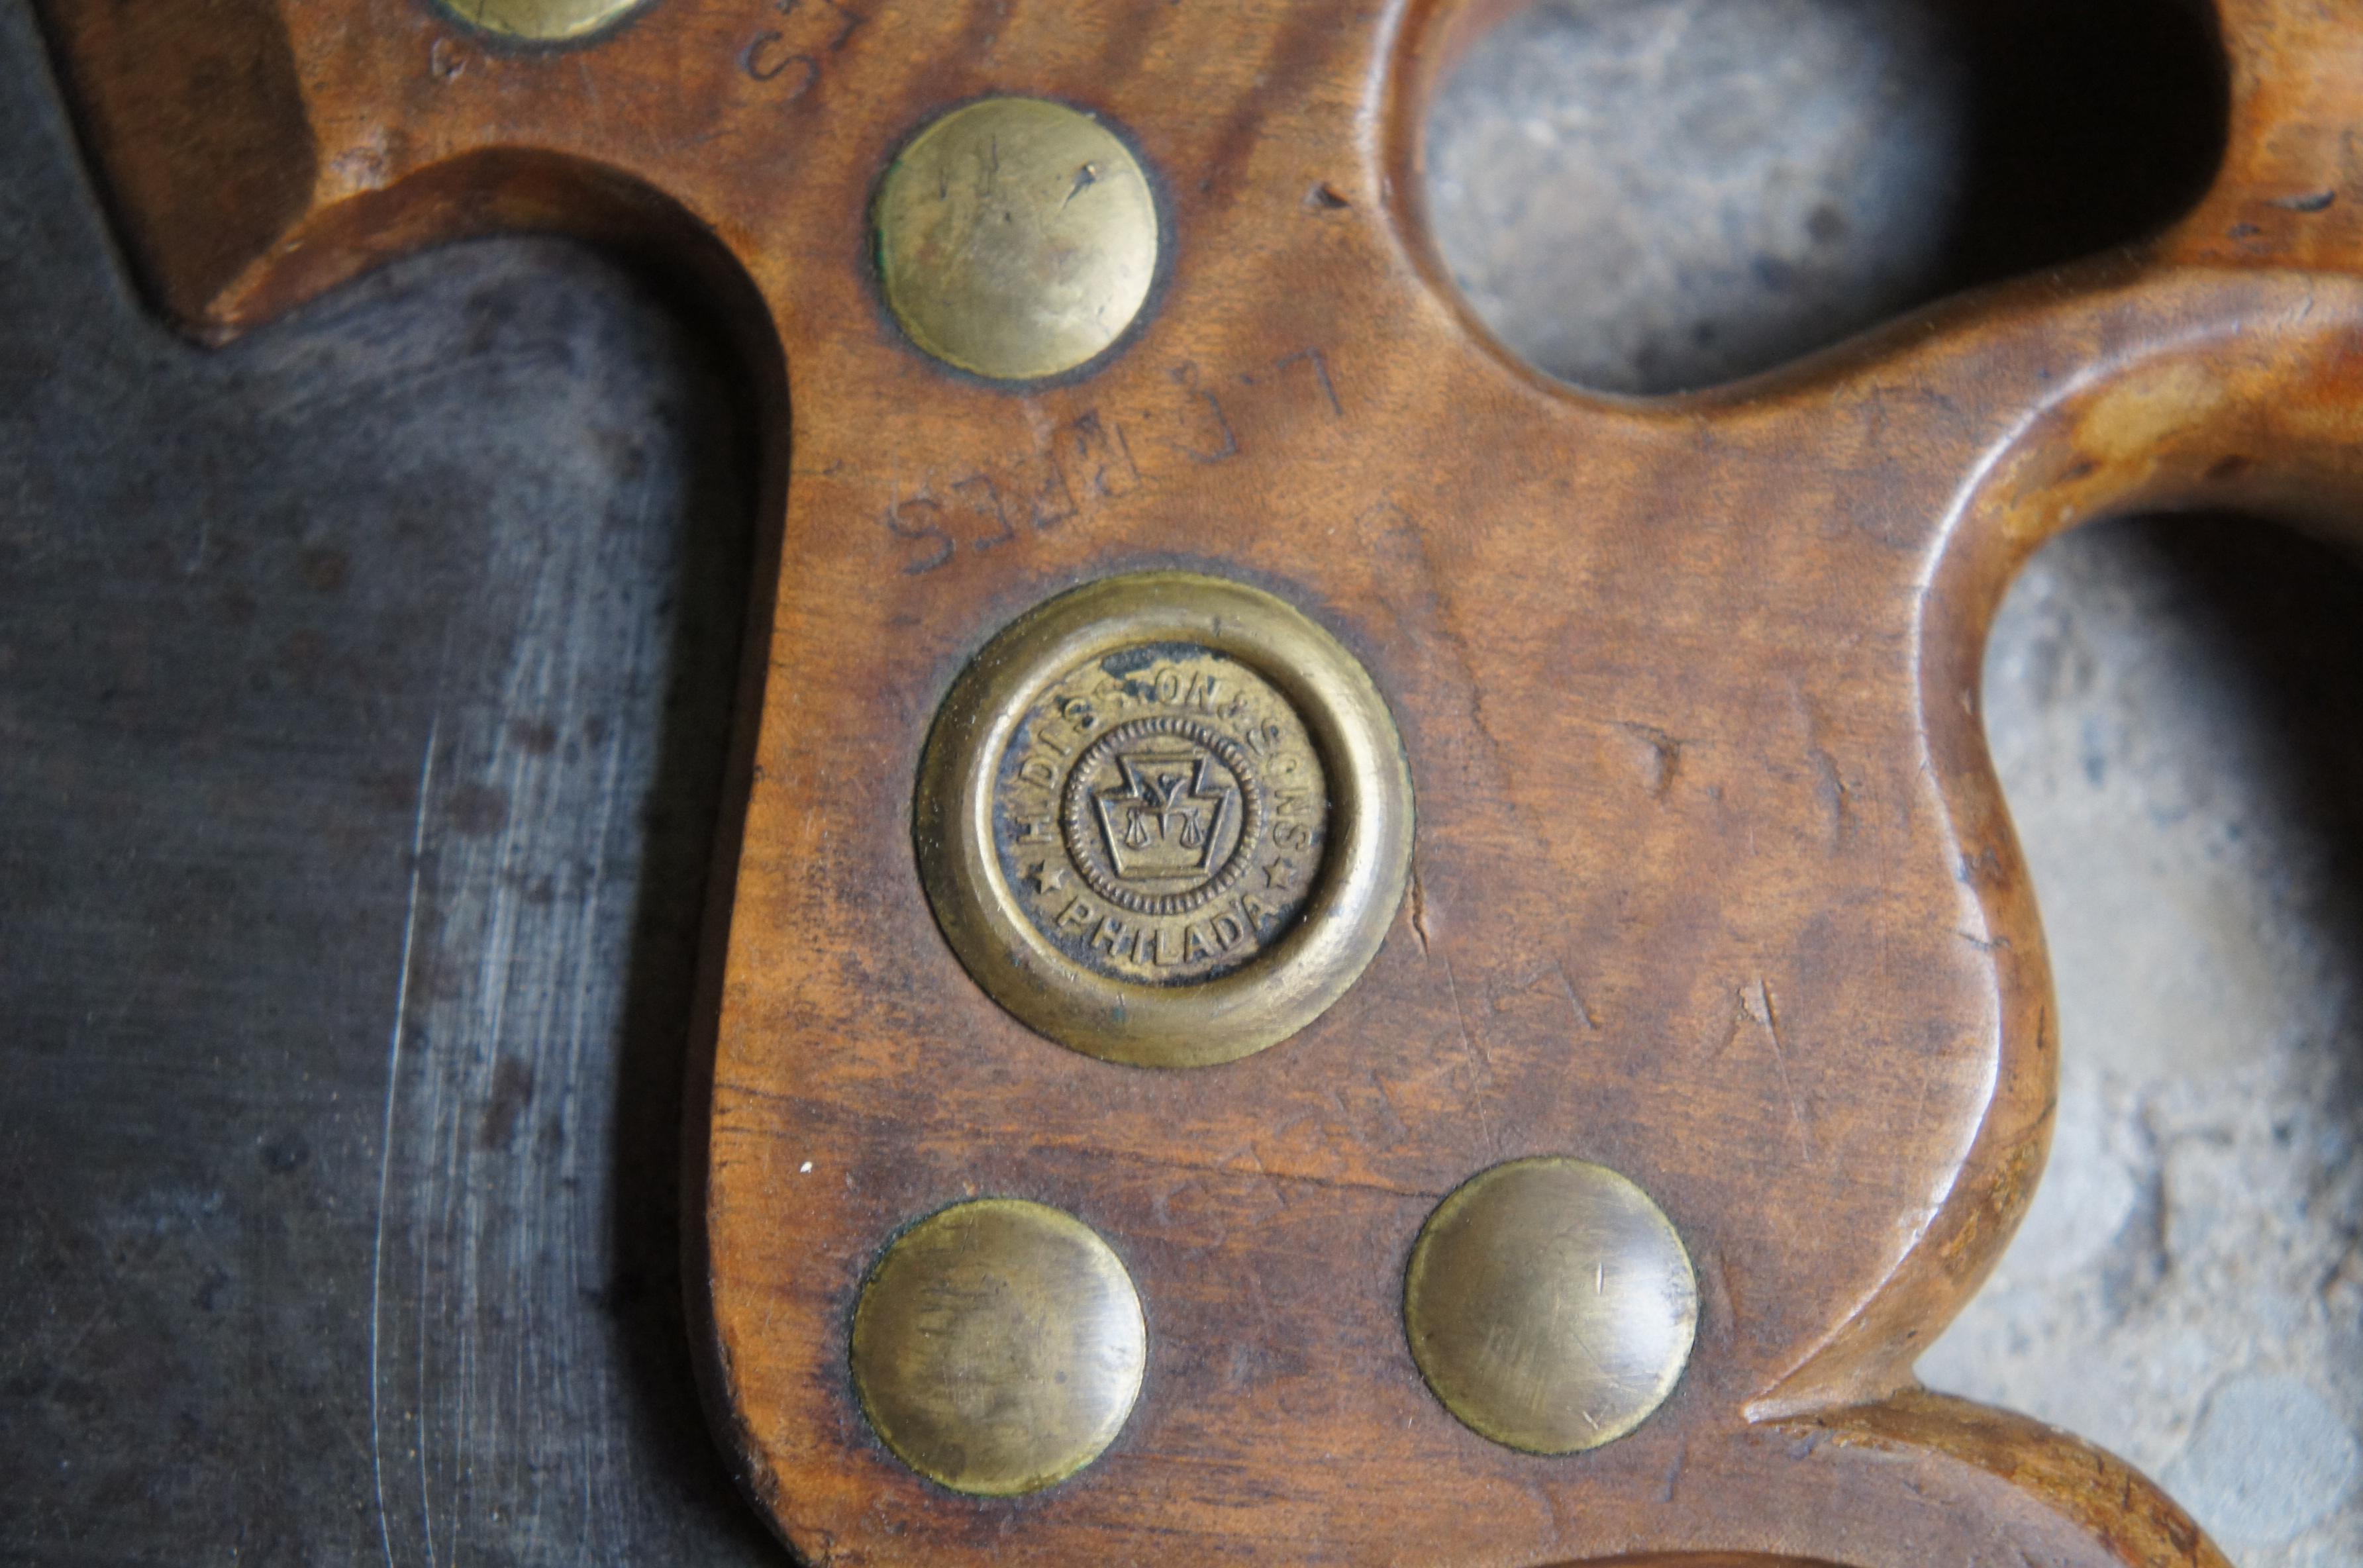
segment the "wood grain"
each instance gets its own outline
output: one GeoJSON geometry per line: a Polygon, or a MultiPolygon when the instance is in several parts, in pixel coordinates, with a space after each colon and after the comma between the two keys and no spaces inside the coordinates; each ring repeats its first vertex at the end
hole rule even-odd
{"type": "Polygon", "coordinates": [[[2357,246],[2346,131],[2363,80],[2353,23],[2302,0],[2224,0],[2233,138],[2220,180],[2187,221],[2145,248],[1952,301],[1809,363],[1726,392],[1640,404],[1572,394],[1512,362],[1470,322],[1408,213],[1422,102],[1470,15],[1439,0],[1370,11],[1339,4],[657,5],[602,41],[548,52],[496,49],[404,0],[49,3],[48,15],[129,238],[161,298],[203,336],[230,335],[423,241],[510,224],[569,228],[682,259],[738,327],[770,409],[779,589],[750,664],[750,788],[721,963],[700,1177],[713,1393],[726,1449],[784,1537],[807,1561],[1541,1563],[1687,1551],[1855,1564],[2222,1562],[2148,1482],[2062,1433],[1914,1389],[1911,1363],[1991,1267],[2040,1173],[2055,1064],[2042,939],[1977,717],[1981,639],[2009,575],[2050,534],[2104,513],[2206,504],[2335,524],[2357,500],[2357,246]],[[1156,564],[1224,571],[1290,598],[1352,647],[1394,706],[1421,801],[1414,888],[1393,935],[1358,988],[1294,1042],[1217,1071],[1142,1074],[1058,1050],[992,1007],[937,936],[911,863],[908,790],[928,720],[963,659],[1016,613],[1079,580],[1156,564]],[[1148,1390],[1123,1438],[1082,1477],[1030,1501],[956,1498],[903,1471],[867,1433],[846,1383],[844,1326],[863,1270],[896,1226],[975,1192],[1029,1197],[1082,1215],[1126,1257],[1152,1324],[1148,1390]],[[996,90],[1071,98],[1126,126],[1166,184],[1177,249],[1160,310],[1124,356],[1085,382],[1018,393],[950,377],[901,342],[864,264],[866,196],[892,147],[937,107],[996,90]],[[1544,1152],[1600,1161],[1638,1180],[1682,1230],[1703,1286],[1699,1349],[1674,1398],[1637,1434],[1580,1460],[1537,1461],[1457,1426],[1419,1383],[1397,1317],[1403,1258],[1428,1209],[1479,1167],[1544,1152]],[[223,220],[186,196],[191,181],[231,182],[223,220]]]}

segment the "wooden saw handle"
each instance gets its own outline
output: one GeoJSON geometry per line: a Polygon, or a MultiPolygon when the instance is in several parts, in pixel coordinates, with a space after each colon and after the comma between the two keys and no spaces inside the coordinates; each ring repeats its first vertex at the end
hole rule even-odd
{"type": "Polygon", "coordinates": [[[1459,305],[1415,219],[1418,127],[1439,71],[1483,10],[1447,0],[1365,7],[1336,0],[654,0],[611,29],[558,48],[504,43],[422,0],[43,0],[67,80],[135,261],[165,310],[217,342],[416,246],[489,229],[560,229],[627,248],[679,275],[735,334],[771,436],[762,499],[778,580],[748,660],[749,781],[710,1057],[694,1066],[702,1351],[721,1443],[784,1539],[809,1562],[1250,1563],[2222,1563],[2224,1558],[2149,1481],[2069,1435],[1916,1387],[1912,1364],[1985,1275],[2030,1198],[2048,1133],[2056,1050],[2042,939],[1977,712],[1981,644],[2013,571],[2053,533],[2109,512],[2204,504],[2331,523],[2363,509],[2363,223],[2351,127],[2363,106],[2363,24],[2321,0],[2218,0],[2233,92],[2229,151],[2210,193],[2179,226],[2138,250],[1957,299],[1803,365],[1725,392],[1633,403],[1555,386],[1507,358],[1459,305]],[[980,646],[1058,591],[1115,573],[1175,566],[1252,581],[1304,611],[1367,668],[1400,733],[1418,804],[1408,898],[1359,982],[1284,1044],[1217,1068],[1149,1072],[1059,1049],[994,1004],[944,941],[914,864],[911,784],[945,693],[980,646]],[[1124,1259],[1149,1325],[1143,1392],[1115,1443],[1073,1480],[1018,1499],[970,1496],[915,1475],[874,1437],[848,1375],[849,1317],[882,1246],[912,1220],[977,1193],[1021,1196],[1081,1215],[1124,1259]],[[1696,1268],[1698,1338],[1674,1395],[1633,1434],[1586,1453],[1544,1459],[1481,1438],[1431,1396],[1405,1343],[1403,1267],[1430,1210],[1477,1171],[1537,1154],[1580,1156],[1632,1177],[1673,1221],[1696,1268]],[[876,182],[912,133],[949,105],[1000,93],[1068,101],[1123,127],[1158,184],[1170,244],[1140,327],[1084,375],[1013,388],[959,374],[914,348],[879,298],[870,224],[876,182]]]}

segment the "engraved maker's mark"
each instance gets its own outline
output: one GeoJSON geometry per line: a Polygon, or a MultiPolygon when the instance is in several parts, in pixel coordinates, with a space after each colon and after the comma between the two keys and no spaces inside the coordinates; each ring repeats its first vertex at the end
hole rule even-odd
{"type": "Polygon", "coordinates": [[[1226,973],[1266,949],[1292,925],[1316,883],[1328,812],[1326,776],[1302,720],[1278,689],[1248,667],[1195,645],[1157,645],[1114,653],[1069,673],[1035,697],[997,770],[993,828],[1004,874],[1037,930],[1071,957],[1109,977],[1150,984],[1184,984],[1226,973]]]}
{"type": "Polygon", "coordinates": [[[804,97],[820,80],[826,60],[842,49],[864,18],[834,0],[776,0],[777,25],[758,29],[739,53],[739,69],[750,80],[772,89],[781,103],[793,103],[804,97]]]}
{"type": "Polygon", "coordinates": [[[1067,846],[1087,885],[1110,902],[1138,914],[1172,915],[1201,908],[1240,882],[1266,835],[1267,794],[1244,746],[1200,721],[1159,714],[1126,723],[1092,744],[1070,773],[1062,811],[1067,846]]]}
{"type": "Polygon", "coordinates": [[[961,554],[981,554],[1089,516],[1169,475],[1250,456],[1254,423],[1236,420],[1231,403],[1309,409],[1315,422],[1343,421],[1347,416],[1327,357],[1315,346],[1281,355],[1259,369],[1214,379],[1186,361],[1167,372],[1171,396],[1153,405],[1120,412],[1091,407],[1037,436],[1033,447],[992,467],[958,473],[948,480],[929,478],[888,503],[880,517],[888,534],[911,543],[898,567],[904,575],[923,575],[949,565],[961,554]],[[1217,380],[1244,391],[1217,392],[1217,380]]]}

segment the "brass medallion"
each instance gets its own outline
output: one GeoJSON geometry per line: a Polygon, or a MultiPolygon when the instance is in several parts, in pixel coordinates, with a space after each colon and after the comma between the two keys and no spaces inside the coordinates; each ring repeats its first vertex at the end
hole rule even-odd
{"type": "Polygon", "coordinates": [[[1053,600],[996,637],[953,687],[929,739],[916,802],[915,836],[924,881],[946,937],[983,988],[1021,1021],[1066,1045],[1108,1059],[1158,1067],[1210,1065],[1258,1051],[1302,1029],[1348,988],[1381,944],[1407,879],[1411,823],[1410,779],[1391,719],[1364,670],[1331,636],[1280,599],[1243,585],[1184,572],[1153,572],[1106,580],[1053,600]]]}
{"type": "Polygon", "coordinates": [[[1326,779],[1309,733],[1285,697],[1248,666],[1204,646],[1178,644],[1122,648],[1069,671],[1029,707],[1004,756],[994,800],[994,831],[1003,867],[1038,932],[1070,958],[1114,979],[1184,986],[1239,968],[1292,925],[1305,904],[1319,867],[1328,811],[1326,779]]]}
{"type": "Polygon", "coordinates": [[[443,10],[471,26],[509,38],[536,42],[560,42],[583,39],[618,22],[647,0],[438,0],[443,10]]]}
{"type": "Polygon", "coordinates": [[[951,366],[991,380],[1023,381],[1060,375],[1092,361],[1123,337],[1150,299],[1161,246],[1159,205],[1145,171],[1124,138],[1085,111],[1044,99],[1001,95],[949,110],[911,139],[882,180],[872,211],[880,280],[888,305],[914,343],[951,366]]]}
{"type": "Polygon", "coordinates": [[[1449,1194],[1425,1223],[1406,1271],[1405,1321],[1413,1356],[1431,1388],[1454,1416],[1481,1435],[1512,1448],[1540,1454],[1564,1454],[1599,1447],[1632,1431],[1670,1395],[1689,1357],[1696,1331],[1699,1296],[1689,1255],[1670,1220],[1636,1184],[1606,1167],[1569,1157],[1516,1160],[1484,1171],[1449,1194]]]}
{"type": "Polygon", "coordinates": [[[947,1487],[978,1496],[1012,1496],[1053,1485],[1091,1463],[1119,1433],[1140,1391],[1146,1364],[1147,1330],[1137,1292],[1117,1255],[1092,1228],[1061,1210],[1022,1199],[991,1198],[964,1202],[931,1215],[894,1240],[865,1282],[851,1331],[851,1373],[865,1416],[888,1448],[912,1467],[947,1487]]]}

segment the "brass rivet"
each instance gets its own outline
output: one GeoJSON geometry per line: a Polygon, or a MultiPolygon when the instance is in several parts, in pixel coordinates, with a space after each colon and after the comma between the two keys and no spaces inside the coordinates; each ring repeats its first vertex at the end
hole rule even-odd
{"type": "Polygon", "coordinates": [[[1062,1210],[1019,1199],[992,1198],[960,1203],[922,1220],[891,1243],[863,1287],[852,1326],[851,1369],[863,1411],[884,1443],[909,1466],[949,1488],[980,1496],[1011,1496],[1053,1485],[1091,1463],[1119,1433],[1140,1390],[1146,1361],[1146,1328],[1138,1297],[1120,1260],[1097,1232],[1062,1210]]]}
{"type": "Polygon", "coordinates": [[[640,6],[646,0],[440,0],[444,11],[474,27],[511,38],[538,42],[556,42],[581,39],[609,26],[640,6]]]}
{"type": "Polygon", "coordinates": [[[1405,1318],[1413,1354],[1428,1384],[1452,1414],[1483,1437],[1526,1452],[1560,1455],[1602,1446],[1633,1430],[1669,1397],[1688,1358],[1697,1327],[1698,1292],[1688,1253],[1670,1221],[1640,1187],[1614,1170],[1571,1158],[1532,1158],[1494,1166],[1460,1186],[1429,1216],[1413,1253],[1406,1280],[1405,1318]]]}
{"type": "Polygon", "coordinates": [[[1160,245],[1158,206],[1147,177],[1126,142],[1092,116],[1060,104],[1026,97],[996,97],[967,105],[934,121],[904,148],[881,183],[874,208],[878,263],[885,296],[898,320],[919,348],[960,369],[993,380],[1029,381],[1060,374],[1093,359],[1124,334],[1148,298],[1160,245]]]}
{"type": "Polygon", "coordinates": [[[1218,1064],[1258,1051],[1304,1029],[1352,985],[1383,942],[1407,878],[1413,811],[1408,770],[1386,705],[1358,661],[1318,625],[1275,596],[1243,585],[1178,571],[1109,578],[1048,602],[996,636],[958,680],[940,712],[923,760],[914,829],[923,880],[949,944],[988,993],[1022,1021],[1064,1045],[1105,1059],[1165,1068],[1218,1064]]]}

